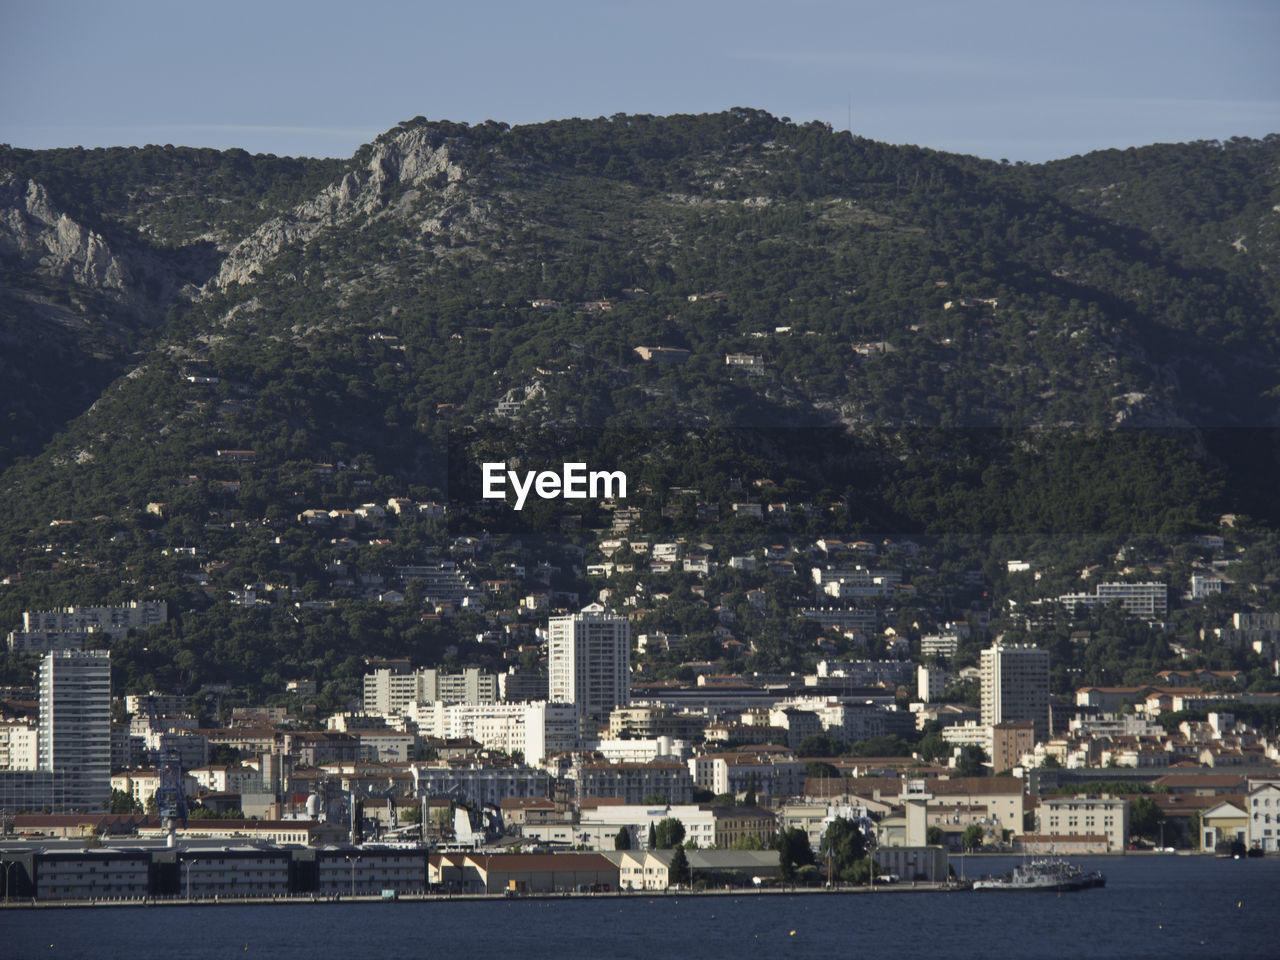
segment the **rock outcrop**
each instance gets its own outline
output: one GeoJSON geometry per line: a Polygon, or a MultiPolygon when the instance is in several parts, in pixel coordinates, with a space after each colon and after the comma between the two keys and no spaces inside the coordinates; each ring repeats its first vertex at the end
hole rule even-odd
{"type": "Polygon", "coordinates": [[[424,218],[428,232],[444,223],[459,219],[454,200],[461,192],[465,174],[440,135],[422,127],[403,132],[376,146],[372,157],[363,169],[350,171],[344,177],[286,215],[265,222],[228,253],[211,285],[221,289],[233,282],[246,283],[285,247],[305,244],[326,228],[344,225],[360,217],[372,217],[389,211],[404,216],[403,205],[394,203],[396,195],[418,187],[445,200],[445,218],[438,214],[424,218]]]}
{"type": "Polygon", "coordinates": [[[70,281],[80,286],[127,296],[130,285],[130,273],[124,260],[115,253],[102,236],[69,217],[54,205],[44,187],[36,182],[7,174],[0,177],[0,255],[16,256],[25,268],[48,276],[70,281]]]}

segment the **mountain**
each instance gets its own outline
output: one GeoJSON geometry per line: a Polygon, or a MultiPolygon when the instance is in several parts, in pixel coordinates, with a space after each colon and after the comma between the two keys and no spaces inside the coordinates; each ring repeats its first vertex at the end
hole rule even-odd
{"type": "MultiPolygon", "coordinates": [[[[743,108],[707,116],[624,116],[518,127],[408,120],[342,162],[187,149],[0,151],[0,316],[6,385],[0,571],[23,577],[0,601],[5,622],[34,605],[162,591],[209,618],[228,615],[217,592],[275,575],[323,585],[334,545],[291,519],[308,507],[338,510],[399,496],[469,505],[480,456],[535,464],[574,456],[644,478],[633,496],[664,530],[684,522],[660,512],[671,488],[694,488],[730,503],[743,482],[754,495],[841,508],[806,521],[815,529],[1176,536],[1235,508],[1267,519],[1274,509],[1259,477],[1274,469],[1280,414],[1280,137],[1106,151],[1043,165],[1012,165],[881,143],[743,108]],[[203,578],[158,554],[182,544],[211,556],[203,578]]],[[[550,509],[459,519],[453,533],[505,528],[549,535],[564,519],[550,509]]],[[[408,523],[366,568],[418,559],[442,532],[408,523]]],[[[580,523],[607,525],[609,518],[588,503],[580,523]]]]}

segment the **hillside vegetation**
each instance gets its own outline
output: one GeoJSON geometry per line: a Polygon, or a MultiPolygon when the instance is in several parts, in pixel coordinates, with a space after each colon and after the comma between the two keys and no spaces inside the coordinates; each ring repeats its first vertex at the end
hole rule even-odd
{"type": "MultiPolygon", "coordinates": [[[[696,501],[785,501],[814,505],[787,528],[795,536],[823,533],[1175,539],[1211,527],[1228,510],[1280,524],[1270,491],[1280,419],[1280,137],[1106,151],[1043,165],[1012,165],[882,143],[745,109],[704,116],[618,116],[520,127],[407,120],[343,163],[177,148],[33,151],[0,148],[0,379],[6,420],[0,433],[0,575],[0,627],[16,623],[22,610],[161,594],[185,613],[167,628],[193,682],[236,665],[244,677],[280,658],[328,666],[368,652],[437,658],[467,630],[424,625],[407,606],[393,615],[340,608],[314,621],[228,606],[228,591],[265,581],[328,597],[338,553],[371,575],[449,547],[461,533],[560,534],[564,510],[467,515],[475,465],[488,456],[533,464],[578,458],[637,477],[630,499],[657,534],[711,536],[696,501]],[[337,545],[334,532],[296,522],[304,509],[344,510],[394,496],[449,503],[452,523],[393,521],[387,535],[337,545]],[[642,359],[638,346],[676,348],[682,363],[642,359]],[[673,488],[699,491],[684,508],[665,511],[673,488]],[[244,637],[271,635],[254,654],[244,637]]],[[[610,525],[602,504],[575,505],[581,531],[610,525]]],[[[587,595],[569,554],[559,583],[587,595]]]]}

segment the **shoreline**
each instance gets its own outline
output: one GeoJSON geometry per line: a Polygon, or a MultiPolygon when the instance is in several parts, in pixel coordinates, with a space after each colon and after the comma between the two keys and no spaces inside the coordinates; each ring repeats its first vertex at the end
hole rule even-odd
{"type": "Polygon", "coordinates": [[[963,882],[941,883],[916,882],[830,888],[822,887],[774,887],[754,889],[742,888],[692,891],[678,888],[656,891],[577,892],[573,891],[519,894],[495,893],[416,893],[385,897],[380,894],[309,895],[231,898],[161,898],[0,902],[0,910],[84,909],[175,907],[195,906],[199,907],[367,904],[543,901],[574,900],[635,900],[678,899],[682,897],[837,896],[900,893],[934,893],[969,892],[971,884],[963,882]]]}

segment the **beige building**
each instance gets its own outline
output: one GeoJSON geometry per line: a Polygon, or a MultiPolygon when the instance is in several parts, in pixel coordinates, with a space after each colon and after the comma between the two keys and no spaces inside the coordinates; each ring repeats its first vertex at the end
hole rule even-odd
{"type": "Polygon", "coordinates": [[[620,869],[613,862],[598,853],[535,854],[490,854],[476,853],[458,857],[440,858],[453,866],[457,874],[457,888],[460,892],[493,894],[509,892],[523,894],[596,890],[603,892],[618,890],[620,869]]]}
{"type": "Polygon", "coordinates": [[[959,815],[960,808],[985,808],[987,820],[994,832],[1008,830],[1014,836],[1022,835],[1024,818],[1024,797],[1022,781],[1016,777],[960,777],[945,779],[933,779],[926,781],[926,789],[932,796],[927,809],[951,809],[959,815]]]}
{"type": "Polygon", "coordinates": [[[715,830],[715,845],[719,848],[730,848],[736,843],[751,840],[757,840],[764,846],[768,846],[777,831],[777,816],[771,812],[757,807],[735,807],[713,807],[715,830]]]}
{"type": "Polygon", "coordinates": [[[1249,814],[1236,803],[1224,800],[1201,814],[1201,827],[1199,841],[1199,846],[1202,852],[1215,853],[1219,843],[1229,843],[1238,842],[1243,845],[1248,846],[1249,814]]]}
{"type": "Polygon", "coordinates": [[[1051,841],[1055,838],[1101,837],[1102,848],[1108,853],[1126,850],[1129,830],[1128,804],[1124,799],[1108,795],[1096,796],[1075,795],[1071,796],[1048,796],[1041,798],[1036,818],[1038,839],[1051,841]]]}

